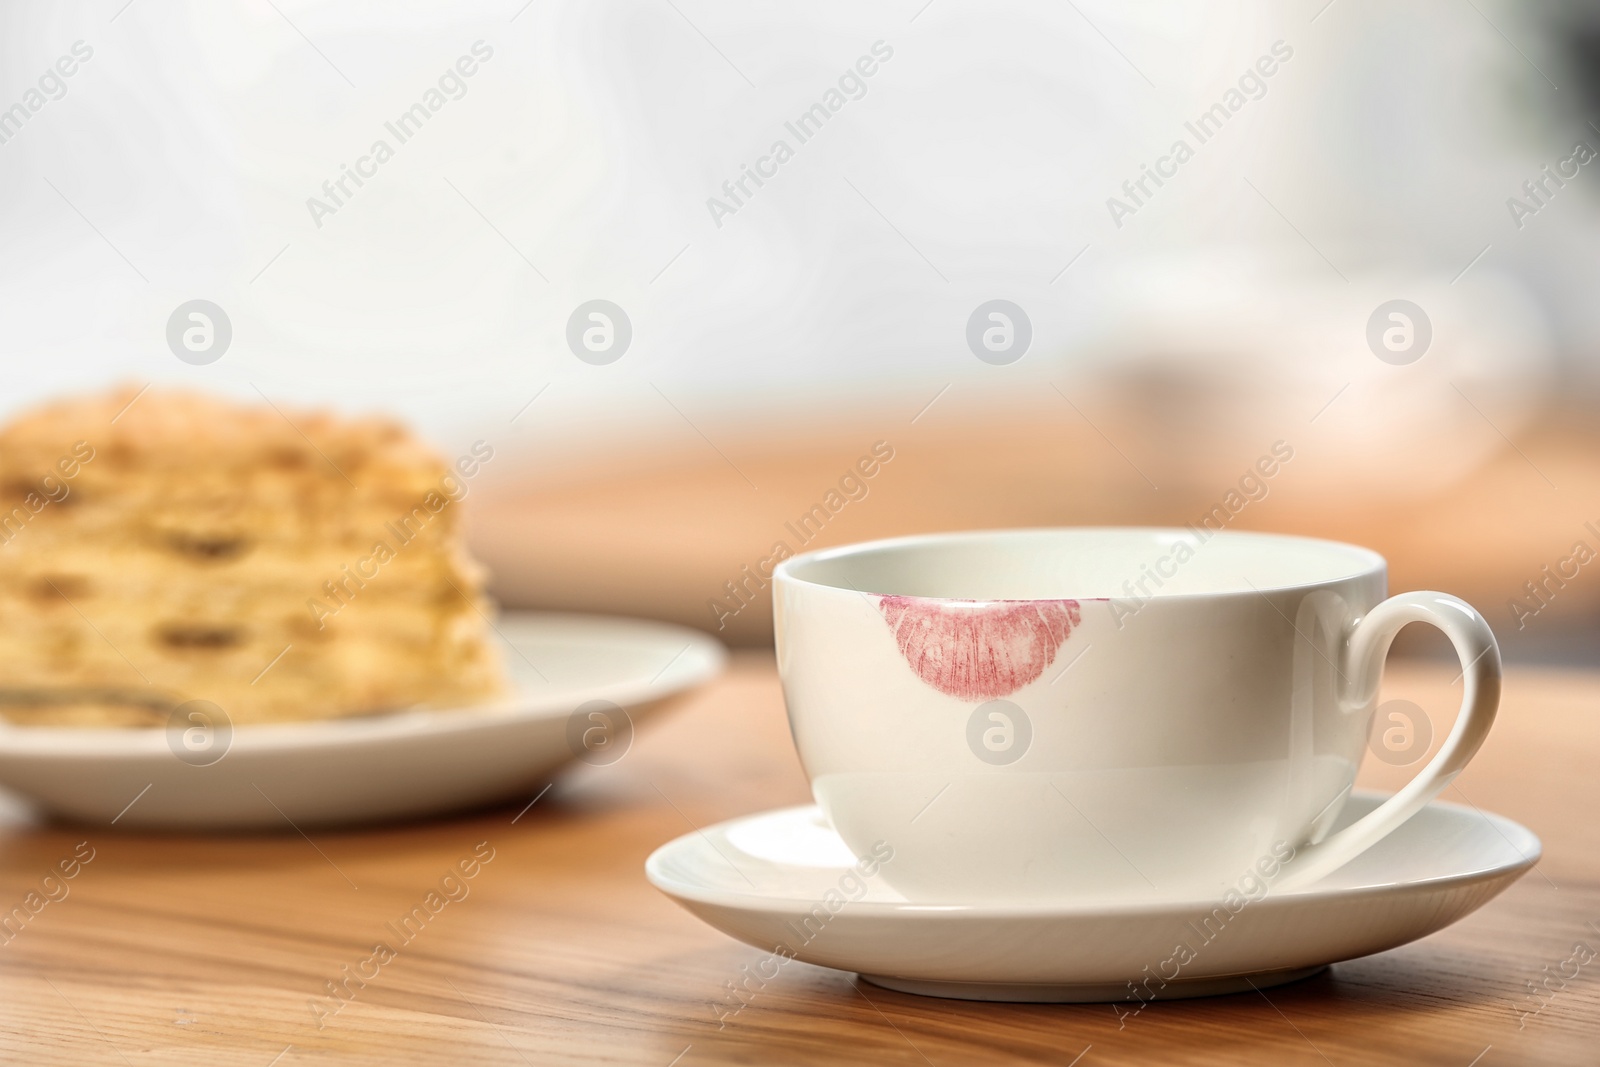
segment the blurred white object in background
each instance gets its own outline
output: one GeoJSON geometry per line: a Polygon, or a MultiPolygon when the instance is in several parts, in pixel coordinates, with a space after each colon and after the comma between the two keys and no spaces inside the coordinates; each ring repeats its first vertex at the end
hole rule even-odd
{"type": "Polygon", "coordinates": [[[1557,372],[1542,315],[1519,283],[1485,268],[1453,280],[1425,269],[1356,272],[1341,280],[1297,262],[1299,249],[1281,246],[1226,249],[1126,263],[1098,278],[1093,338],[1087,346],[1094,372],[1181,482],[1202,487],[1239,457],[1264,451],[1279,439],[1296,449],[1295,478],[1371,504],[1374,496],[1406,497],[1444,490],[1505,448],[1505,436],[1520,431],[1550,398],[1557,372]],[[1415,306],[1397,313],[1390,305],[1397,300],[1415,306]]]}

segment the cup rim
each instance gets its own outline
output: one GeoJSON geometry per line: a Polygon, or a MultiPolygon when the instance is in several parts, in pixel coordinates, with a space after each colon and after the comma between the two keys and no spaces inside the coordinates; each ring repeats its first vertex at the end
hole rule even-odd
{"type": "MultiPolygon", "coordinates": [[[[1059,597],[996,598],[977,600],[961,597],[925,596],[849,586],[800,577],[793,573],[797,567],[876,551],[912,548],[926,545],[1021,535],[1087,533],[1150,536],[1196,536],[1193,526],[1039,526],[940,531],[869,540],[805,552],[782,560],[772,572],[773,581],[872,596],[895,596],[915,600],[960,603],[1029,603],[1064,599],[1059,597]]],[[[1381,554],[1369,548],[1335,540],[1268,531],[1226,530],[1208,530],[1207,542],[1218,537],[1230,540],[1287,543],[1336,551],[1351,557],[1352,569],[1349,574],[1309,581],[1269,583],[1250,588],[1189,592],[1154,591],[1147,597],[1067,597],[1084,601],[1128,599],[1174,601],[1213,599],[1281,592],[1310,591],[1378,573],[1386,577],[1387,561],[1381,554]]]]}

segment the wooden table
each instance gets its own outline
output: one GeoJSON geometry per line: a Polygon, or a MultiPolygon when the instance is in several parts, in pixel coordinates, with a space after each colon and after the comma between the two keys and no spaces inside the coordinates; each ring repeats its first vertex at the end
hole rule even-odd
{"type": "MultiPolygon", "coordinates": [[[[994,1061],[1065,1064],[1438,1064],[1453,1067],[1600,1062],[1600,958],[1588,964],[1519,1029],[1526,985],[1571,957],[1575,941],[1600,949],[1600,735],[1594,728],[1600,674],[1512,672],[1494,735],[1449,798],[1505,813],[1542,834],[1547,854],[1541,866],[1485,909],[1434,937],[1271,992],[1154,1005],[1123,1030],[1110,1006],[995,1005],[929,1000],[856,984],[852,976],[796,963],[722,1030],[709,1007],[741,967],[762,955],[703,926],[645,883],[641,864],[655,846],[696,826],[809,797],[788,736],[770,656],[739,656],[727,677],[645,728],[619,763],[574,771],[518,818],[524,804],[416,825],[352,832],[223,837],[161,836],[32,824],[17,816],[1,830],[0,908],[22,904],[28,893],[67,886],[0,944],[0,1043],[6,1062],[241,1065],[472,1063],[493,1064],[606,1063],[690,1067],[711,1063],[953,1064],[994,1061]],[[445,906],[335,1014],[323,986],[370,958],[372,945],[473,852],[492,856],[445,906]],[[72,880],[41,886],[49,868],[93,849],[72,880]]],[[[1384,692],[1446,715],[1454,708],[1451,667],[1396,663],[1384,692]]],[[[1364,785],[1393,788],[1408,774],[1369,760],[1364,785]]]]}

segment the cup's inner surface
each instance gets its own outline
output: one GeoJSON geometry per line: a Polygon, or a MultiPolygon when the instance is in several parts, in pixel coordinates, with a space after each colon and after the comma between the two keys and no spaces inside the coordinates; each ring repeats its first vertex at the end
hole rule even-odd
{"type": "Polygon", "coordinates": [[[976,532],[895,539],[818,552],[785,562],[781,571],[793,580],[873,594],[980,600],[1083,599],[1242,593],[1320,584],[1381,570],[1385,563],[1376,553],[1351,545],[1302,537],[1204,529],[1076,528],[976,532]]]}

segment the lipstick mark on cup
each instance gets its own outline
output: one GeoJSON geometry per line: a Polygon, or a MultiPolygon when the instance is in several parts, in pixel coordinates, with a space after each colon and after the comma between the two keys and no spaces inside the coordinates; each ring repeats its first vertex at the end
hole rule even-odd
{"type": "Polygon", "coordinates": [[[967,701],[990,700],[1010,695],[1041,677],[1082,617],[1076,600],[1004,601],[976,601],[887,595],[878,597],[878,605],[907,664],[921,680],[942,693],[967,701]]]}

